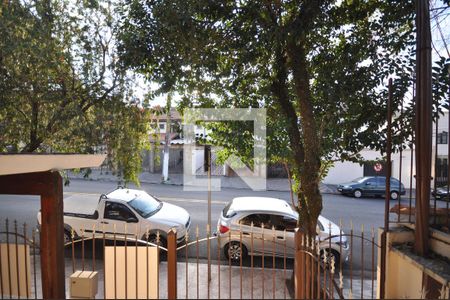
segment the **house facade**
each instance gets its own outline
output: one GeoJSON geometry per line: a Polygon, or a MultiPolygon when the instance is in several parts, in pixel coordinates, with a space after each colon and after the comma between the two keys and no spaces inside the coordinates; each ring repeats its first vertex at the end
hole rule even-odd
{"type": "MultiPolygon", "coordinates": [[[[436,179],[437,186],[443,185],[447,182],[448,172],[448,167],[449,117],[449,113],[445,112],[433,125],[432,151],[433,155],[432,164],[432,173],[436,179]],[[437,126],[437,135],[436,132],[436,124],[437,126]]],[[[337,184],[350,181],[358,177],[367,176],[373,176],[377,174],[373,167],[373,161],[381,160],[384,158],[379,151],[366,149],[360,152],[360,153],[365,160],[372,161],[364,164],[349,162],[336,162],[333,167],[329,170],[328,175],[324,178],[323,182],[327,184],[337,184]]],[[[400,180],[404,184],[406,188],[415,187],[415,181],[414,177],[415,171],[415,151],[408,148],[399,153],[392,153],[392,176],[400,180]],[[410,174],[414,176],[411,178],[410,174]]],[[[378,175],[384,175],[383,169],[378,175]]],[[[435,185],[433,180],[432,185],[435,185]]]]}

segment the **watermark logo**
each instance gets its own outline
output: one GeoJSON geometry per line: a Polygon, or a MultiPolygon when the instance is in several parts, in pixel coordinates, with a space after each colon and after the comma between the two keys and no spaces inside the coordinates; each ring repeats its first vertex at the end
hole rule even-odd
{"type": "Polygon", "coordinates": [[[195,108],[193,109],[185,109],[184,116],[183,130],[185,143],[184,142],[183,166],[184,170],[183,181],[185,191],[207,191],[209,186],[212,191],[220,191],[221,187],[221,178],[211,178],[210,183],[208,178],[201,178],[196,175],[196,171],[199,165],[203,165],[203,145],[196,145],[196,125],[199,121],[206,122],[237,121],[253,121],[253,168],[251,169],[244,164],[238,156],[234,155],[229,156],[225,162],[237,175],[244,182],[253,190],[266,190],[266,109],[262,108],[195,108]]]}

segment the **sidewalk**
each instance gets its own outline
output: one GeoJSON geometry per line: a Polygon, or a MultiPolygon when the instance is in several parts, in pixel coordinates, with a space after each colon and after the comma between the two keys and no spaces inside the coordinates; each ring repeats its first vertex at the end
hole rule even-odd
{"type": "MultiPolygon", "coordinates": [[[[84,178],[82,174],[78,174],[68,171],[68,175],[70,179],[81,179],[97,181],[110,181],[117,182],[118,178],[110,172],[101,172],[97,169],[93,169],[92,172],[88,178],[84,178]]],[[[220,178],[221,184],[221,188],[246,189],[250,187],[239,177],[212,176],[215,178],[220,178]]],[[[267,190],[272,191],[277,191],[290,192],[289,185],[287,178],[267,178],[267,190]]],[[[161,174],[157,173],[142,172],[139,177],[141,183],[161,184],[161,174]]],[[[170,174],[169,181],[164,183],[170,185],[183,185],[183,174],[170,174]]],[[[321,183],[320,190],[322,194],[338,194],[335,185],[330,185],[321,183]]],[[[197,176],[197,178],[206,178],[206,176],[197,176]]]]}

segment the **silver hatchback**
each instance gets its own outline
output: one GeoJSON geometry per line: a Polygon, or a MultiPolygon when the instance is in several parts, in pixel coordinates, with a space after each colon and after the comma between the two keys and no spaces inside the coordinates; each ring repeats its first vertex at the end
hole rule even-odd
{"type": "MultiPolygon", "coordinates": [[[[226,258],[236,262],[240,260],[241,254],[243,259],[252,251],[253,255],[272,255],[281,256],[294,257],[295,249],[294,232],[297,225],[298,213],[289,206],[287,202],[283,200],[275,198],[259,197],[239,197],[234,199],[225,206],[218,221],[216,234],[220,237],[222,248],[226,258]],[[275,245],[271,244],[275,240],[275,245]]],[[[320,240],[320,244],[321,253],[331,254],[334,258],[336,263],[341,259],[347,260],[348,250],[349,246],[346,237],[338,226],[322,216],[319,216],[318,223],[318,231],[317,240],[320,240]]]]}

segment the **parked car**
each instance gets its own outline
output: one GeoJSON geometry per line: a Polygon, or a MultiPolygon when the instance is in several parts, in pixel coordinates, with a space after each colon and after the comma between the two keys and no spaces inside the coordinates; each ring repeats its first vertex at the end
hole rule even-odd
{"type": "MultiPolygon", "coordinates": [[[[239,197],[234,199],[225,206],[218,221],[216,235],[220,236],[221,244],[226,258],[235,262],[240,260],[241,254],[243,259],[252,251],[254,255],[272,255],[272,243],[275,239],[275,256],[284,256],[285,246],[286,242],[286,257],[294,257],[295,251],[294,231],[297,226],[298,214],[286,201],[274,198],[258,197],[239,197]],[[273,230],[272,225],[275,229],[275,238],[273,230]],[[265,243],[265,248],[263,242],[263,236],[265,243]],[[253,228],[250,226],[253,222],[253,228]],[[283,234],[286,229],[286,235],[283,234]]],[[[322,254],[329,254],[334,257],[336,264],[338,264],[341,258],[346,260],[349,247],[346,236],[339,237],[340,233],[344,234],[338,226],[322,216],[318,218],[317,238],[321,241],[320,246],[322,254]],[[328,238],[330,233],[330,229],[329,225],[331,225],[331,246],[328,238]]]]}
{"type": "MultiPolygon", "coordinates": [[[[386,176],[368,176],[364,177],[357,178],[347,183],[339,184],[336,189],[341,193],[345,195],[351,195],[357,198],[364,196],[381,196],[385,195],[386,187],[386,176]]],[[[391,177],[390,184],[390,199],[398,199],[399,194],[404,196],[406,192],[404,186],[398,179],[391,177]]]]}
{"type": "Polygon", "coordinates": [[[437,190],[432,190],[432,196],[437,200],[449,200],[449,195],[448,188],[449,190],[448,186],[442,186],[444,187],[439,187],[435,189],[437,190]]]}
{"type": "MultiPolygon", "coordinates": [[[[160,245],[166,248],[167,242],[167,232],[174,227],[177,231],[178,242],[182,242],[190,226],[190,215],[185,209],[159,200],[155,197],[150,195],[144,191],[124,188],[119,188],[107,194],[99,196],[95,195],[77,194],[64,199],[64,233],[65,243],[70,242],[72,229],[76,238],[81,237],[82,233],[86,237],[92,237],[94,225],[97,237],[103,236],[104,230],[106,239],[124,239],[125,235],[133,237],[137,235],[139,239],[146,240],[147,230],[149,230],[149,237],[148,241],[156,244],[156,238],[158,230],[160,233],[160,245]]],[[[39,211],[38,216],[38,223],[41,224],[41,215],[39,211]]]]}

